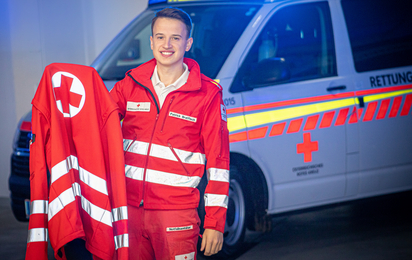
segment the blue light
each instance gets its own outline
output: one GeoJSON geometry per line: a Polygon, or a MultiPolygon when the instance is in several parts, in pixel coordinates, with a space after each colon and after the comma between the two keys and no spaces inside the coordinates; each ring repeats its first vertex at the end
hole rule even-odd
{"type": "Polygon", "coordinates": [[[151,5],[161,3],[165,3],[168,1],[166,0],[149,0],[148,3],[148,5],[151,5]]]}

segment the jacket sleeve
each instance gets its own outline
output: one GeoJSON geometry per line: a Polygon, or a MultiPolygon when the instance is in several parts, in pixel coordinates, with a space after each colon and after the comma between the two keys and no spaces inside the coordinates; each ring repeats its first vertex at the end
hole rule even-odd
{"type": "Polygon", "coordinates": [[[104,142],[104,147],[107,152],[107,166],[106,166],[108,174],[107,178],[109,183],[108,187],[110,200],[112,207],[113,231],[114,235],[115,247],[118,260],[128,260],[128,249],[129,245],[128,238],[128,213],[127,209],[126,186],[124,162],[121,128],[117,108],[109,116],[106,122],[104,132],[106,135],[104,142]]]}
{"type": "Polygon", "coordinates": [[[206,111],[202,126],[201,139],[204,148],[207,161],[206,171],[208,182],[205,191],[204,200],[205,198],[205,213],[204,228],[217,230],[221,232],[224,231],[226,216],[228,202],[229,182],[229,143],[226,114],[226,109],[223,103],[220,90],[212,100],[206,111]]]}
{"type": "Polygon", "coordinates": [[[122,85],[124,80],[117,82],[113,88],[110,92],[110,94],[115,102],[118,106],[119,108],[119,112],[120,120],[122,120],[125,116],[127,106],[123,92],[122,85]]]}
{"type": "Polygon", "coordinates": [[[26,254],[26,259],[43,259],[47,260],[48,234],[48,197],[49,191],[48,187],[47,174],[46,153],[49,134],[50,125],[47,119],[33,106],[32,113],[32,138],[30,148],[30,191],[31,201],[29,225],[26,254]]]}

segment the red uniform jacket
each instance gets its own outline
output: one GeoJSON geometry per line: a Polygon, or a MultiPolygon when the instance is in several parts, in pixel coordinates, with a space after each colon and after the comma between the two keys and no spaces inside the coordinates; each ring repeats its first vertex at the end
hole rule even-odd
{"type": "Polygon", "coordinates": [[[128,203],[137,207],[142,204],[146,209],[180,209],[197,208],[199,204],[199,192],[197,187],[204,172],[206,163],[208,182],[205,193],[205,208],[206,212],[204,227],[224,232],[224,228],[228,201],[229,177],[229,148],[226,112],[222,99],[221,87],[217,83],[200,73],[199,65],[193,60],[185,58],[184,61],[188,66],[190,72],[187,83],[167,96],[161,110],[158,105],[158,99],[151,80],[156,63],[154,59],[128,72],[125,78],[117,83],[110,93],[118,104],[123,122],[122,128],[124,143],[128,203]]]}
{"type": "Polygon", "coordinates": [[[30,148],[31,213],[30,217],[26,259],[47,259],[47,242],[49,237],[57,259],[65,259],[63,246],[74,239],[81,238],[86,241],[86,248],[94,255],[94,259],[113,259],[116,248],[119,259],[128,259],[127,204],[125,189],[124,159],[122,145],[122,136],[117,107],[96,71],[91,67],[69,64],[51,64],[46,68],[32,103],[32,142],[30,148]]]}

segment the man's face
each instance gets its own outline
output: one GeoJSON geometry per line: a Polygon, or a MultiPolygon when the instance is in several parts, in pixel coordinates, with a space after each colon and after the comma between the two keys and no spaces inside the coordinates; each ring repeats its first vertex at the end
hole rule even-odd
{"type": "Polygon", "coordinates": [[[167,18],[158,18],[155,23],[153,27],[153,36],[150,37],[151,44],[151,48],[153,52],[154,57],[157,61],[158,66],[172,67],[177,66],[175,67],[183,66],[183,59],[185,52],[190,50],[193,41],[192,37],[188,39],[188,33],[185,24],[179,20],[167,18]]]}

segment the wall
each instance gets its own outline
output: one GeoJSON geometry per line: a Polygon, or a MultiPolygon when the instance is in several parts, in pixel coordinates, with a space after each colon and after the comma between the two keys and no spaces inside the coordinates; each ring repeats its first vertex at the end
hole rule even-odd
{"type": "Polygon", "coordinates": [[[31,109],[31,102],[45,66],[53,62],[63,62],[90,65],[97,56],[116,34],[147,6],[147,0],[82,0],[60,1],[38,0],[1,0],[0,5],[0,113],[1,118],[0,135],[0,197],[9,196],[8,185],[8,177],[10,173],[10,157],[12,150],[12,140],[17,124],[21,117],[31,109]]]}

